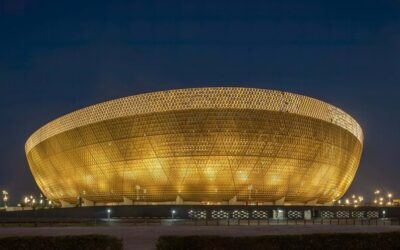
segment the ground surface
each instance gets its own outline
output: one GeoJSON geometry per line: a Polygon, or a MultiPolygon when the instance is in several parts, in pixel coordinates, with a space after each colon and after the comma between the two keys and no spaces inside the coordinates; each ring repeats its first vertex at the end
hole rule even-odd
{"type": "Polygon", "coordinates": [[[20,227],[6,228],[0,228],[0,237],[19,235],[70,235],[93,234],[106,234],[118,237],[123,238],[124,242],[124,249],[155,249],[155,244],[158,237],[162,235],[210,235],[233,236],[244,236],[274,234],[300,234],[323,233],[331,233],[340,232],[344,233],[359,232],[383,232],[400,231],[400,226],[361,226],[339,225],[285,225],[263,226],[171,226],[164,226],[113,226],[91,227],[49,227],[27,228],[20,227]]]}

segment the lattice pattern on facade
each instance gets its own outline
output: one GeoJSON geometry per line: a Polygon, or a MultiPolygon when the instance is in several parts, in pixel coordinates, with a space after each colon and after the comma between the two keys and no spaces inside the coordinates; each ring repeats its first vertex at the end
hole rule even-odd
{"type": "Polygon", "coordinates": [[[351,214],[352,218],[364,218],[365,211],[352,211],[351,214]]]}
{"type": "Polygon", "coordinates": [[[337,211],[336,213],[336,217],[339,218],[350,218],[350,212],[348,211],[337,211]]]}
{"type": "Polygon", "coordinates": [[[268,217],[268,211],[256,210],[255,209],[252,213],[252,218],[257,219],[267,219],[268,217]]]}
{"type": "Polygon", "coordinates": [[[379,212],[377,211],[367,211],[366,213],[366,217],[369,218],[379,218],[379,212]]]}
{"type": "Polygon", "coordinates": [[[217,210],[213,210],[211,214],[211,218],[214,219],[228,219],[229,217],[229,213],[225,211],[221,210],[215,211],[217,210]]]}
{"type": "Polygon", "coordinates": [[[61,117],[49,123],[34,133],[28,140],[26,152],[41,142],[57,134],[79,127],[106,120],[149,113],[181,110],[202,109],[223,109],[227,108],[240,109],[248,109],[290,112],[334,123],[348,130],[352,133],[361,141],[363,140],[362,130],[358,123],[349,115],[340,109],[322,101],[308,97],[286,92],[262,89],[242,88],[229,88],[223,87],[219,88],[206,88],[182,89],[141,94],[109,101],[84,108],[61,117]]]}
{"type": "Polygon", "coordinates": [[[234,210],[231,215],[232,218],[237,219],[248,219],[249,217],[249,212],[244,210],[234,210]]]}
{"type": "Polygon", "coordinates": [[[188,214],[189,216],[189,218],[196,219],[206,219],[207,217],[207,212],[203,210],[190,210],[188,214]]]}
{"type": "Polygon", "coordinates": [[[342,196],[349,186],[357,170],[362,150],[362,132],[357,123],[346,113],[326,103],[310,98],[278,91],[236,88],[206,88],[169,91],[146,94],[119,99],[79,110],[55,120],[34,133],[28,140],[26,147],[28,161],[33,175],[42,192],[51,200],[75,202],[77,196],[96,202],[121,202],[125,199],[142,202],[174,201],[178,196],[185,201],[227,201],[235,197],[240,201],[248,201],[271,202],[284,198],[288,202],[305,202],[316,199],[318,203],[329,202],[342,196]]]}
{"type": "Polygon", "coordinates": [[[331,211],[321,211],[321,217],[324,219],[328,219],[335,218],[335,213],[331,211]]]}
{"type": "Polygon", "coordinates": [[[287,214],[288,218],[291,219],[299,219],[303,218],[303,211],[293,210],[289,210],[287,214]]]}

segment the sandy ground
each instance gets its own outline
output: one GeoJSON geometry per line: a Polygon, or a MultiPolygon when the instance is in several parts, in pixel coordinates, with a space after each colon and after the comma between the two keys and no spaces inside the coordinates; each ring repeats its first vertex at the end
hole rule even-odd
{"type": "Polygon", "coordinates": [[[112,235],[123,239],[124,243],[124,249],[155,249],[155,244],[159,236],[164,235],[210,235],[233,236],[247,236],[256,235],[279,234],[301,234],[324,233],[329,233],[340,232],[344,233],[357,232],[383,232],[400,231],[400,226],[361,226],[339,225],[294,225],[238,226],[157,226],[115,226],[93,227],[49,227],[27,228],[16,227],[12,228],[0,228],[0,237],[20,235],[41,235],[45,236],[54,235],[70,235],[93,234],[103,234],[112,235]]]}

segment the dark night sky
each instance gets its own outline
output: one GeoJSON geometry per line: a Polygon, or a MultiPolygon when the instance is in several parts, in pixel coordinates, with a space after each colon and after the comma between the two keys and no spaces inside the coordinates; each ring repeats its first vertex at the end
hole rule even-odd
{"type": "Polygon", "coordinates": [[[114,98],[150,91],[189,87],[222,86],[241,86],[285,90],[322,99],[345,110],[356,118],[364,129],[366,139],[362,161],[350,191],[366,195],[378,187],[400,194],[399,144],[400,138],[400,1],[299,1],[184,1],[56,1],[0,0],[0,139],[0,188],[7,188],[15,204],[25,194],[38,191],[28,168],[24,153],[24,144],[29,135],[41,126],[59,116],[85,106],[114,98]]]}

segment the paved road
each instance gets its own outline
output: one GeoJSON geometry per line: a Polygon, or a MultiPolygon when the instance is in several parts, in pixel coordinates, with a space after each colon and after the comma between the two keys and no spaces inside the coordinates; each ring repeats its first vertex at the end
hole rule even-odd
{"type": "Polygon", "coordinates": [[[55,235],[70,235],[93,234],[106,234],[118,237],[123,238],[124,242],[124,249],[155,249],[155,244],[158,237],[162,235],[207,235],[238,236],[262,235],[271,234],[301,234],[324,233],[329,233],[340,232],[344,233],[357,232],[383,232],[400,231],[400,226],[361,226],[339,225],[277,225],[273,226],[180,226],[122,226],[88,227],[49,227],[27,228],[0,228],[0,237],[20,235],[40,235],[44,236],[55,235]]]}

